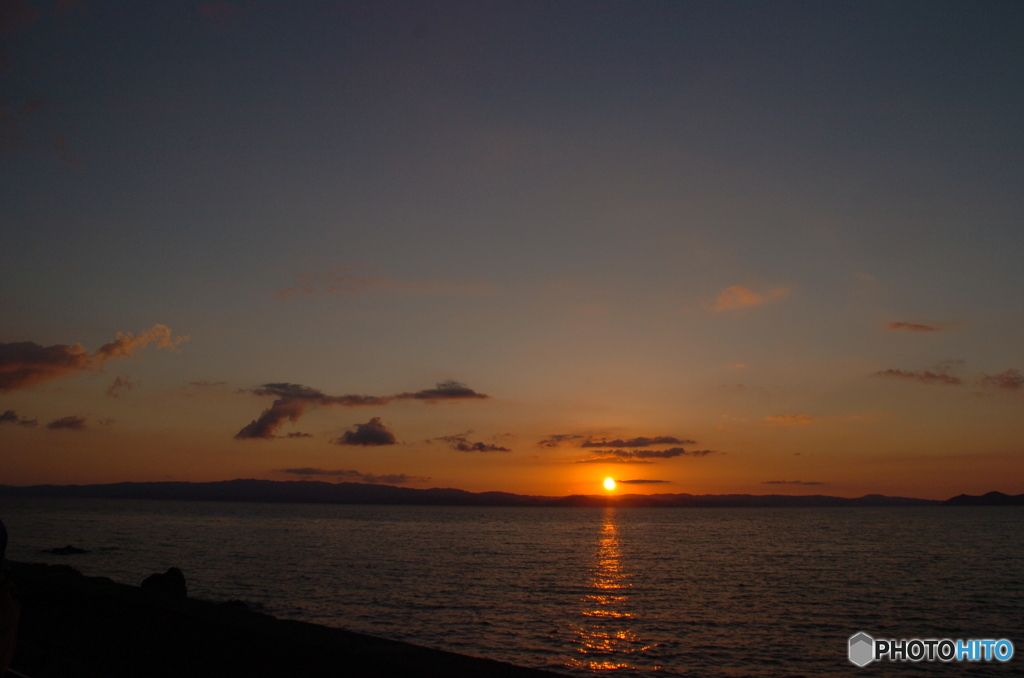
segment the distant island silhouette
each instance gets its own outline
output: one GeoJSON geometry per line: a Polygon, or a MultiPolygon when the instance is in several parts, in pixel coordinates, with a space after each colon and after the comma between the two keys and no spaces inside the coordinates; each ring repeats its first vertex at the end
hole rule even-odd
{"type": "Polygon", "coordinates": [[[982,496],[960,495],[944,501],[869,494],[855,499],[822,495],[749,495],[745,494],[711,495],[674,494],[572,495],[560,497],[523,495],[503,492],[471,492],[450,488],[415,489],[379,484],[237,479],[217,482],[128,482],[108,484],[68,485],[0,486],[0,497],[89,498],[339,504],[533,507],[540,506],[703,507],[855,507],[878,506],[991,506],[1024,505],[1024,494],[1012,495],[992,491],[982,496]]]}

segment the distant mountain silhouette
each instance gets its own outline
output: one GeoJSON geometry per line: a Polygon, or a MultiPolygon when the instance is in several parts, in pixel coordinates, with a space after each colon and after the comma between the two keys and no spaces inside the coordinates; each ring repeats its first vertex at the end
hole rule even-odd
{"type": "Polygon", "coordinates": [[[976,496],[961,494],[946,501],[946,505],[975,506],[1006,506],[1011,505],[1020,506],[1024,506],[1024,494],[1016,495],[1009,495],[999,492],[994,491],[980,496],[976,496]]]}
{"type": "Polygon", "coordinates": [[[1024,504],[1024,495],[1013,497],[995,492],[979,497],[960,496],[946,501],[920,499],[872,494],[857,498],[848,498],[819,495],[699,495],[683,494],[573,495],[562,497],[520,495],[502,492],[475,493],[451,488],[416,489],[377,484],[239,479],[227,481],[199,483],[181,482],[156,482],[85,485],[38,485],[25,487],[0,485],[0,497],[54,497],[304,503],[392,505],[499,506],[613,506],[636,507],[836,507],[1007,504],[1024,504]]]}

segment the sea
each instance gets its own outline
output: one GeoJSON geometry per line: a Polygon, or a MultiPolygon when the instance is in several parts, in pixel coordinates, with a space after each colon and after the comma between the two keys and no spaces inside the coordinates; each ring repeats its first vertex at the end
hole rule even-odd
{"type": "Polygon", "coordinates": [[[868,675],[1024,675],[1024,507],[786,508],[570,508],[379,506],[75,499],[1,499],[0,516],[9,530],[8,559],[68,564],[85,573],[137,585],[148,575],[175,566],[185,572],[190,596],[217,601],[237,599],[270,614],[576,676],[683,676],[734,677],[868,675]],[[860,669],[847,660],[848,639],[860,631],[877,638],[1010,639],[1017,651],[1010,661],[876,663],[860,669]],[[44,552],[68,544],[89,552],[63,556],[44,552]]]}

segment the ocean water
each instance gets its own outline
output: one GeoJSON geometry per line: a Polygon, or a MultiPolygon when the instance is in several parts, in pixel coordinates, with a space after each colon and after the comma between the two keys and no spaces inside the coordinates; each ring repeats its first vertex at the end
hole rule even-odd
{"type": "Polygon", "coordinates": [[[863,675],[881,670],[901,675],[1021,675],[1024,671],[1024,507],[859,508],[855,509],[515,508],[304,505],[109,500],[0,500],[0,515],[10,530],[9,559],[70,564],[84,572],[138,585],[144,577],[174,565],[184,570],[192,596],[214,600],[243,599],[268,613],[573,675],[786,676],[863,675]],[[847,638],[859,630],[881,638],[1010,638],[1018,652],[1008,663],[901,663],[856,668],[846,660],[847,638]],[[60,557],[40,551],[69,544],[91,550],[86,554],[60,557]]]}

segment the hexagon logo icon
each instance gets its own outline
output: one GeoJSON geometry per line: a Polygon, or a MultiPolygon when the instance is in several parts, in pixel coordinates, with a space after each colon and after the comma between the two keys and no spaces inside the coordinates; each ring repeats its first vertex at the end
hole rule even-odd
{"type": "Polygon", "coordinates": [[[874,639],[862,631],[849,638],[849,645],[848,656],[850,661],[858,667],[863,667],[873,661],[874,649],[874,639]]]}

